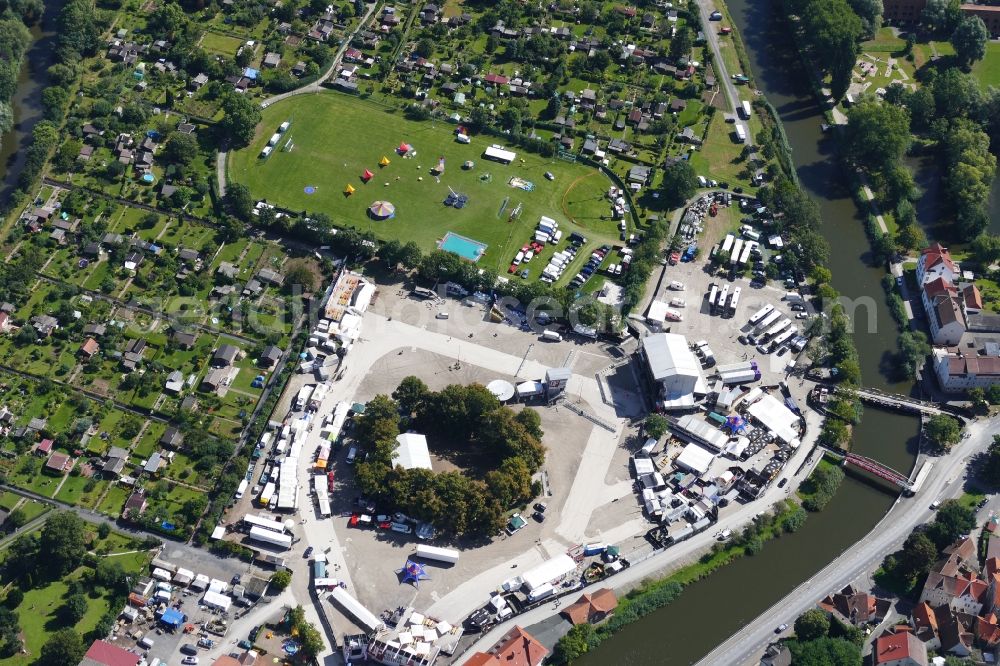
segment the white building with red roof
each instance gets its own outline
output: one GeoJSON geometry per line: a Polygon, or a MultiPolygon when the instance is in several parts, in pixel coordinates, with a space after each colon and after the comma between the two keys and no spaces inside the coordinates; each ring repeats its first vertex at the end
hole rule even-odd
{"type": "Polygon", "coordinates": [[[873,661],[876,666],[928,666],[927,647],[906,627],[895,627],[876,639],[873,651],[873,661]]]}
{"type": "Polygon", "coordinates": [[[81,661],[79,666],[137,666],[140,660],[140,656],[103,640],[96,640],[90,647],[81,661]]]}

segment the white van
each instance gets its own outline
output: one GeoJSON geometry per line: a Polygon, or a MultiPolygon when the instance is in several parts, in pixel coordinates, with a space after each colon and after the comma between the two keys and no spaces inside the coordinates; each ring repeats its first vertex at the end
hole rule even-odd
{"type": "Polygon", "coordinates": [[[346,464],[353,464],[355,461],[357,453],[356,447],[351,447],[348,452],[346,460],[346,464]]]}
{"type": "Polygon", "coordinates": [[[560,333],[550,330],[545,330],[541,335],[541,340],[549,342],[559,342],[563,339],[560,333]]]}
{"type": "Polygon", "coordinates": [[[140,640],[138,641],[137,645],[143,649],[148,650],[152,648],[155,642],[147,636],[145,636],[140,640]]]}
{"type": "Polygon", "coordinates": [[[438,312],[436,315],[436,319],[440,319],[445,320],[449,319],[449,315],[450,316],[448,312],[438,312]]]}
{"type": "Polygon", "coordinates": [[[708,182],[705,178],[705,177],[698,175],[697,179],[701,187],[704,188],[708,186],[708,182]]]}

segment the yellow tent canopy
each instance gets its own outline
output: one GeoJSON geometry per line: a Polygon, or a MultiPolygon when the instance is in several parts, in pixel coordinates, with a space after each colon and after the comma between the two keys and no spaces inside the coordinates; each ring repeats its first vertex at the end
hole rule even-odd
{"type": "Polygon", "coordinates": [[[379,165],[383,167],[389,165],[390,161],[386,156],[382,156],[379,162],[379,165]]]}
{"type": "Polygon", "coordinates": [[[355,188],[351,185],[347,184],[344,190],[344,194],[349,195],[353,194],[355,192],[355,188]]]}

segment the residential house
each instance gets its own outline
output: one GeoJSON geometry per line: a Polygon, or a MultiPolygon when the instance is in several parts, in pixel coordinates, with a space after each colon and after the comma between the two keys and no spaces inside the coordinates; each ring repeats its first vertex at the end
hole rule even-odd
{"type": "Polygon", "coordinates": [[[935,243],[921,251],[917,264],[916,275],[918,284],[922,285],[936,278],[943,277],[949,283],[953,282],[960,276],[959,267],[953,260],[948,249],[944,247],[939,243],[935,243]]]}
{"type": "Polygon", "coordinates": [[[233,264],[229,262],[221,262],[215,271],[220,275],[231,280],[235,279],[239,273],[239,269],[233,264]]]}
{"type": "Polygon", "coordinates": [[[426,4],[420,12],[421,21],[426,25],[436,23],[442,10],[435,4],[426,4]]]}
{"type": "Polygon", "coordinates": [[[927,647],[906,627],[895,627],[876,639],[872,654],[873,663],[877,666],[928,666],[927,647]]]}
{"type": "Polygon", "coordinates": [[[282,286],[285,279],[284,275],[279,272],[269,269],[263,269],[258,272],[256,277],[262,282],[275,286],[282,286]]]}
{"type": "Polygon", "coordinates": [[[172,395],[178,395],[183,391],[184,385],[184,375],[178,370],[174,370],[166,378],[164,386],[164,391],[172,395]]]}
{"type": "Polygon", "coordinates": [[[162,447],[177,449],[181,447],[183,443],[184,437],[183,433],[178,429],[174,427],[168,427],[157,443],[162,447]]]}
{"type": "Polygon", "coordinates": [[[520,626],[515,626],[486,652],[476,652],[465,662],[465,666],[539,666],[550,651],[520,626]]]}
{"type": "Polygon", "coordinates": [[[44,418],[40,418],[36,417],[31,419],[27,424],[26,429],[32,433],[42,432],[46,429],[47,425],[47,420],[44,418]]]}
{"type": "Polygon", "coordinates": [[[213,367],[220,368],[231,366],[241,355],[241,350],[236,346],[227,344],[223,344],[216,349],[211,360],[213,367]]]}
{"type": "Polygon", "coordinates": [[[85,654],[78,666],[137,666],[142,659],[142,656],[103,640],[95,640],[85,654]]]}
{"type": "Polygon", "coordinates": [[[73,467],[73,460],[68,454],[60,452],[53,452],[46,461],[44,466],[44,470],[53,473],[61,475],[73,467]]]}
{"type": "Polygon", "coordinates": [[[229,372],[224,368],[213,368],[204,377],[198,389],[203,392],[216,392],[227,385],[229,378],[229,372]]]}
{"type": "Polygon", "coordinates": [[[273,368],[279,361],[283,353],[281,349],[273,345],[270,345],[264,349],[258,361],[258,366],[265,368],[273,368]]]}
{"type": "Polygon", "coordinates": [[[80,347],[78,352],[80,356],[89,359],[93,357],[99,350],[99,345],[95,339],[89,336],[80,347]]]}
{"type": "Polygon", "coordinates": [[[112,447],[104,456],[105,461],[101,469],[102,473],[106,478],[111,477],[116,478],[121,475],[128,461],[128,451],[120,447],[112,447]]]}
{"type": "Polygon", "coordinates": [[[189,350],[193,348],[197,339],[197,334],[193,332],[189,332],[178,329],[173,329],[170,337],[171,341],[179,347],[185,350],[189,350]]]}
{"type": "Polygon", "coordinates": [[[989,584],[978,576],[975,543],[970,537],[964,537],[948,547],[944,550],[945,557],[933,566],[928,575],[919,599],[921,603],[927,602],[933,609],[944,605],[953,610],[974,616],[978,615],[983,606],[989,584]]]}
{"type": "Polygon", "coordinates": [[[959,348],[934,348],[932,358],[939,385],[945,392],[954,393],[966,391],[972,388],[980,388],[985,389],[1000,383],[1000,356],[993,356],[966,354],[959,348]]]}
{"type": "Polygon", "coordinates": [[[45,338],[58,328],[59,324],[58,319],[49,315],[38,315],[29,319],[29,324],[33,327],[40,338],[45,338]]]}
{"type": "Polygon", "coordinates": [[[9,331],[11,327],[11,322],[10,315],[5,312],[0,312],[0,333],[5,333],[9,331]]]}
{"type": "Polygon", "coordinates": [[[52,439],[46,438],[40,441],[34,448],[34,453],[39,456],[48,456],[52,452],[54,443],[52,439]]]}
{"type": "Polygon", "coordinates": [[[265,68],[276,68],[280,65],[281,57],[280,53],[272,52],[268,52],[264,57],[261,65],[265,68]]]}
{"type": "Polygon", "coordinates": [[[121,365],[124,370],[128,372],[133,371],[141,364],[146,346],[146,341],[139,339],[128,341],[122,355],[121,365]]]}
{"type": "Polygon", "coordinates": [[[878,598],[871,594],[859,591],[850,584],[835,594],[829,595],[819,602],[818,607],[847,625],[862,626],[868,624],[879,624],[884,620],[892,606],[892,600],[878,598]]]}
{"type": "Polygon", "coordinates": [[[97,323],[91,323],[83,326],[83,334],[96,338],[104,336],[106,332],[106,325],[97,323]]]}
{"type": "Polygon", "coordinates": [[[139,517],[144,513],[148,506],[144,493],[140,490],[132,493],[127,499],[123,509],[122,516],[123,520],[135,519],[139,517]]]}
{"type": "Polygon", "coordinates": [[[143,470],[146,474],[155,475],[165,463],[164,459],[159,451],[153,453],[143,465],[143,470]]]}
{"type": "Polygon", "coordinates": [[[629,183],[633,183],[642,186],[648,185],[651,177],[652,171],[651,167],[636,165],[630,168],[628,174],[627,179],[629,183]]]}
{"type": "Polygon", "coordinates": [[[612,614],[617,605],[617,599],[613,591],[609,588],[602,588],[591,594],[586,592],[573,604],[568,607],[560,613],[574,625],[587,623],[594,624],[602,621],[612,614]]]}

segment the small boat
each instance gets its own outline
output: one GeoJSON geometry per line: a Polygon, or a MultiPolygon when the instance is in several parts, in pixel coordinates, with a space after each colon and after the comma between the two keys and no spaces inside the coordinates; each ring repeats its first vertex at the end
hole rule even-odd
{"type": "Polygon", "coordinates": [[[825,123],[821,123],[821,131],[824,133],[828,132],[831,128],[830,124],[825,123]]]}

